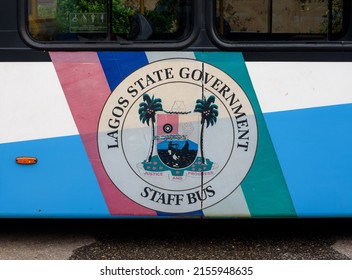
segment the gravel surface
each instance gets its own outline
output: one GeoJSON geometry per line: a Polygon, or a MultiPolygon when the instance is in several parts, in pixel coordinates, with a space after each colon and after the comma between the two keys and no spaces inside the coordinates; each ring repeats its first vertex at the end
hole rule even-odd
{"type": "Polygon", "coordinates": [[[299,260],[350,259],[346,255],[339,253],[333,246],[339,239],[343,238],[349,240],[352,234],[351,228],[351,221],[340,222],[327,220],[313,221],[267,221],[263,220],[251,221],[222,220],[218,221],[153,221],[123,222],[121,227],[119,222],[113,223],[113,227],[96,234],[97,242],[75,250],[70,259],[96,259],[119,260],[144,259],[155,259],[159,260],[166,259],[205,259],[224,260],[228,259],[279,260],[299,260]]]}
{"type": "Polygon", "coordinates": [[[60,260],[69,259],[73,252],[73,250],[95,242],[95,239],[89,236],[81,234],[57,233],[42,233],[20,232],[14,232],[16,233],[4,234],[0,234],[0,260],[60,260]]]}
{"type": "Polygon", "coordinates": [[[251,260],[334,260],[352,259],[352,219],[336,219],[276,220],[272,219],[266,220],[183,220],[179,219],[151,220],[119,220],[0,220],[0,259],[60,259],[83,260],[117,260],[150,259],[161,260],[165,259],[220,260],[234,259],[251,260]]]}

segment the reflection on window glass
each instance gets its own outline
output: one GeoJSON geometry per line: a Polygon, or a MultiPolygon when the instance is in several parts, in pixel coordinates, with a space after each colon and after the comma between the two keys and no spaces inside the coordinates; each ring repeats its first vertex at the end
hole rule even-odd
{"type": "Polygon", "coordinates": [[[272,14],[272,32],[279,33],[299,33],[303,34],[308,33],[314,33],[318,34],[323,32],[324,26],[324,22],[328,13],[328,0],[303,1],[305,0],[294,1],[290,1],[273,1],[272,14]]]}
{"type": "Polygon", "coordinates": [[[221,37],[232,40],[246,39],[253,40],[266,40],[294,38],[299,39],[298,35],[302,35],[301,38],[306,39],[310,37],[315,39],[319,38],[323,39],[330,38],[329,34],[337,34],[341,32],[343,28],[343,0],[240,0],[213,0],[216,4],[216,30],[221,37]]]}
{"type": "Polygon", "coordinates": [[[108,41],[131,40],[135,41],[158,40],[180,40],[189,34],[191,25],[191,0],[28,0],[29,12],[28,16],[29,32],[34,39],[40,41],[108,41]]]}
{"type": "Polygon", "coordinates": [[[242,32],[267,32],[268,22],[268,0],[224,0],[222,1],[218,0],[217,11],[218,15],[217,20],[222,32],[220,33],[227,33],[231,30],[231,31],[242,32]],[[219,21],[221,17],[224,21],[219,21]]]}

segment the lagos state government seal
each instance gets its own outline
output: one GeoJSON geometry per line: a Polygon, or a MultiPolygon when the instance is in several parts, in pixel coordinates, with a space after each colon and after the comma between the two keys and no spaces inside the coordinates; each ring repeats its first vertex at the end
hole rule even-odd
{"type": "Polygon", "coordinates": [[[201,61],[177,58],[158,61],[147,65],[132,73],[120,83],[107,100],[100,117],[98,131],[98,147],[101,160],[107,174],[116,187],[133,201],[148,208],[161,212],[176,213],[192,212],[210,207],[220,202],[238,188],[250,169],[257,149],[257,127],[255,114],[248,97],[236,81],[220,69],[201,61]]]}

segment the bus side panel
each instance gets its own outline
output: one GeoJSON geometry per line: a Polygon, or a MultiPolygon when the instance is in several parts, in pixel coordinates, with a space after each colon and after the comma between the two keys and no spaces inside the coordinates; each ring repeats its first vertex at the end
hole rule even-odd
{"type": "MultiPolygon", "coordinates": [[[[352,209],[349,200],[351,193],[352,137],[350,121],[352,98],[348,75],[351,71],[352,64],[348,62],[259,62],[245,62],[240,53],[204,52],[97,52],[50,52],[51,62],[0,62],[1,86],[1,118],[0,151],[2,159],[0,166],[0,216],[5,217],[115,217],[124,216],[163,217],[200,217],[299,217],[352,216],[352,209]],[[111,95],[127,94],[115,91],[126,79],[160,63],[169,63],[169,69],[183,66],[181,58],[185,64],[198,66],[196,73],[200,73],[200,65],[205,65],[203,71],[208,72],[207,96],[212,92],[219,110],[230,104],[236,104],[235,96],[243,90],[253,108],[258,132],[258,141],[253,161],[244,179],[227,196],[207,206],[206,198],[198,197],[199,206],[191,208],[186,205],[184,209],[194,210],[181,212],[176,208],[183,202],[190,204],[197,200],[195,194],[186,190],[184,197],[168,195],[164,192],[138,192],[139,199],[130,198],[116,187],[113,176],[104,168],[98,142],[99,119],[111,95]],[[15,159],[20,156],[33,156],[39,158],[36,165],[25,166],[16,164],[15,159]],[[224,80],[234,81],[240,87],[233,91],[220,90],[224,80]],[[146,207],[141,199],[148,195],[157,207],[146,207]],[[157,205],[173,203],[176,211],[165,211],[157,205]],[[211,78],[212,73],[223,73],[223,77],[211,78]]],[[[220,127],[227,122],[220,118],[206,129],[205,142],[207,146],[206,156],[215,161],[217,153],[226,148],[226,139],[215,140],[209,139],[212,133],[227,135],[220,127]]],[[[223,174],[236,173],[241,163],[228,165],[229,160],[223,164],[223,169],[204,187],[209,199],[223,191],[215,188],[223,174]]],[[[190,179],[175,176],[169,180],[170,186],[177,186],[171,179],[184,179],[179,186],[187,186],[190,179]]],[[[135,136],[145,131],[150,135],[150,127],[139,123],[135,136]]],[[[193,81],[186,82],[201,89],[200,82],[194,73],[193,81]]],[[[133,104],[130,112],[137,109],[142,100],[142,95],[133,104]]],[[[224,186],[231,183],[231,176],[227,176],[224,186]]],[[[177,74],[167,70],[169,79],[177,74]]],[[[234,106],[228,110],[229,114],[239,108],[234,106]]],[[[239,120],[235,125],[246,125],[244,121],[239,120]]],[[[237,114],[232,120],[239,119],[241,115],[237,114]]],[[[149,79],[150,84],[157,82],[149,79]]]]}
{"type": "Polygon", "coordinates": [[[352,194],[352,175],[351,171],[352,161],[352,128],[351,124],[352,110],[352,88],[349,75],[352,70],[352,64],[348,62],[248,62],[247,64],[254,86],[262,107],[267,124],[297,212],[300,217],[352,216],[352,205],[350,201],[352,194]]]}
{"type": "Polygon", "coordinates": [[[0,63],[1,83],[1,100],[0,104],[1,118],[0,151],[1,156],[0,171],[0,217],[94,217],[99,216],[108,217],[109,213],[101,193],[93,171],[69,109],[52,63],[48,62],[12,63],[0,63]],[[20,165],[16,163],[16,157],[30,156],[38,158],[38,163],[34,165],[20,165]]]}
{"type": "MultiPolygon", "coordinates": [[[[265,123],[241,54],[232,54],[218,53],[214,55],[208,53],[204,54],[187,52],[181,53],[126,53],[100,52],[98,56],[111,91],[124,79],[139,68],[153,62],[176,58],[197,59],[207,62],[218,67],[234,78],[240,85],[244,87],[246,92],[251,95],[251,101],[256,108],[262,144],[258,150],[255,163],[246,179],[241,186],[220,202],[199,212],[185,213],[180,215],[230,216],[245,217],[296,216],[290,196],[267,131],[265,123]],[[263,176],[270,172],[272,173],[268,178],[263,180],[263,176]],[[261,188],[256,188],[257,184],[261,184],[261,188]]],[[[71,110],[90,158],[94,160],[97,156],[96,145],[91,135],[95,130],[103,102],[107,97],[107,88],[102,89],[93,84],[91,77],[94,71],[88,68],[87,63],[98,64],[96,54],[78,53],[73,54],[65,53],[51,53],[52,58],[71,110]],[[77,102],[81,100],[90,100],[95,98],[96,109],[92,108],[92,104],[88,102],[77,102]],[[101,102],[95,97],[98,90],[100,94],[101,102]],[[91,117],[87,116],[87,111],[91,113],[91,117]],[[77,78],[81,82],[76,82],[77,78]],[[77,75],[83,75],[78,78],[77,75]]],[[[108,207],[113,215],[121,215],[119,208],[124,204],[118,203],[122,198],[112,193],[118,193],[113,185],[109,180],[100,163],[92,160],[92,164],[103,191],[108,207]]],[[[144,209],[139,213],[137,205],[133,213],[137,215],[153,215],[153,212],[149,213],[144,209]]],[[[101,78],[104,85],[104,79],[95,73],[94,84],[101,78]]],[[[157,211],[157,216],[165,216],[164,211],[157,211]]]]}

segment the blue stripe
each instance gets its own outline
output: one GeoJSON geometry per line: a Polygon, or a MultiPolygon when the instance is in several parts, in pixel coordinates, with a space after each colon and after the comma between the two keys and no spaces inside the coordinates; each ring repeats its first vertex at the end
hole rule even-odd
{"type": "Polygon", "coordinates": [[[157,212],[157,216],[160,217],[192,217],[192,218],[199,217],[203,217],[204,215],[203,211],[202,210],[198,210],[198,211],[183,213],[171,213],[161,212],[157,212]]]}
{"type": "Polygon", "coordinates": [[[97,52],[104,71],[111,90],[112,92],[116,88],[119,83],[129,75],[141,67],[146,65],[148,62],[145,52],[97,52]]]}
{"type": "Polygon", "coordinates": [[[265,118],[271,135],[297,212],[299,216],[352,216],[352,210],[352,123],[352,104],[346,105],[323,107],[266,114],[265,118]]]}
{"type": "Polygon", "coordinates": [[[110,216],[92,168],[88,159],[82,143],[80,137],[76,136],[64,137],[12,143],[0,145],[0,152],[2,159],[0,163],[0,216],[5,217],[106,217],[110,216]],[[38,164],[29,166],[22,166],[15,163],[16,156],[27,156],[36,156],[38,159],[38,164]]]}

